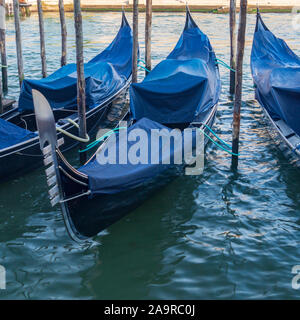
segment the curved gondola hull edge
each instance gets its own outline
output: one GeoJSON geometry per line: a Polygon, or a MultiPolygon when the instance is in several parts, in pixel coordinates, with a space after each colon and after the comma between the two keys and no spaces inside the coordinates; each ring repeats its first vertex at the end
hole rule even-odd
{"type": "MultiPolygon", "coordinates": [[[[169,168],[163,175],[157,176],[136,188],[114,194],[103,194],[92,196],[88,195],[88,186],[83,186],[82,179],[77,171],[69,166],[64,158],[58,157],[60,172],[59,172],[62,185],[62,193],[63,201],[60,202],[62,211],[64,216],[69,235],[76,241],[81,241],[95,236],[140,206],[147,199],[152,195],[156,193],[177,177],[183,173],[184,165],[169,168]],[[85,196],[76,198],[79,194],[83,194],[85,196]],[[75,199],[69,201],[67,200],[75,197],[75,199]]],[[[210,127],[214,124],[217,110],[217,105],[215,105],[206,119],[205,123],[210,127]]],[[[204,131],[206,127],[199,125],[204,131]]],[[[209,141],[206,137],[205,144],[209,141]]]]}

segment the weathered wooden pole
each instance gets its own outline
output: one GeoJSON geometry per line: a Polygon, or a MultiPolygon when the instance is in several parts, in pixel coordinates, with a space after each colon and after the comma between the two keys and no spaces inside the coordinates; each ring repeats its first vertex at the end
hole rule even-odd
{"type": "MultiPolygon", "coordinates": [[[[237,69],[236,68],[236,48],[237,44],[236,29],[236,0],[230,0],[230,44],[231,48],[230,65],[233,70],[237,69]]],[[[235,89],[235,72],[231,70],[230,73],[230,94],[234,95],[235,89]]]]}
{"type": "Polygon", "coordinates": [[[152,23],[152,0],[146,0],[146,16],[145,35],[145,59],[147,71],[146,69],[146,76],[149,72],[147,70],[151,71],[152,67],[151,58],[151,43],[152,23]]]}
{"type": "MultiPolygon", "coordinates": [[[[85,139],[87,135],[86,120],[86,109],[85,84],[84,68],[83,45],[83,39],[82,18],[80,0],[74,0],[74,19],[75,23],[76,43],[76,51],[77,73],[77,99],[79,122],[79,137],[85,139]]],[[[81,151],[80,156],[80,161],[83,165],[86,161],[86,153],[81,151]]],[[[83,150],[85,147],[84,143],[80,143],[80,150],[83,150]]]]}
{"type": "Polygon", "coordinates": [[[138,72],[137,59],[138,61],[138,12],[139,14],[138,7],[138,0],[133,0],[133,45],[132,64],[132,83],[136,83],[137,82],[138,72]]]}
{"type": "Polygon", "coordinates": [[[59,9],[61,28],[61,44],[62,49],[61,62],[61,66],[63,66],[67,64],[67,31],[65,19],[64,3],[63,0],[59,0],[59,9]]]}
{"type": "Polygon", "coordinates": [[[18,72],[19,80],[20,88],[23,80],[24,78],[23,64],[22,47],[21,33],[20,24],[20,18],[19,5],[19,1],[17,0],[13,0],[14,15],[15,29],[16,46],[17,54],[18,72]]]}
{"type": "Polygon", "coordinates": [[[235,82],[235,99],[234,104],[233,127],[233,137],[232,152],[237,155],[233,155],[232,160],[232,165],[233,169],[236,169],[238,165],[238,158],[237,154],[239,153],[239,147],[240,125],[240,116],[242,101],[242,91],[243,69],[243,63],[245,43],[245,36],[247,17],[247,0],[240,0],[240,7],[239,28],[238,32],[237,53],[237,64],[235,82]]]}
{"type": "Polygon", "coordinates": [[[8,84],[7,67],[6,46],[6,36],[5,31],[6,27],[5,22],[6,13],[5,4],[5,0],[0,0],[0,49],[1,55],[2,75],[2,85],[3,91],[5,94],[8,90],[8,84]]]}
{"type": "Polygon", "coordinates": [[[37,0],[37,4],[39,20],[40,41],[40,51],[42,67],[42,74],[43,78],[47,77],[47,69],[46,60],[45,45],[44,26],[43,13],[42,6],[42,2],[41,0],[37,0]]]}

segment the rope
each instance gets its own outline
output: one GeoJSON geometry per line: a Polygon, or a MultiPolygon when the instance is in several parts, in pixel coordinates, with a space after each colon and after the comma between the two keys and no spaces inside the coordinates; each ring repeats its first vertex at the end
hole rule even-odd
{"type": "Polygon", "coordinates": [[[144,60],[140,59],[138,59],[138,62],[141,62],[146,65],[146,62],[144,60]]]}
{"type": "Polygon", "coordinates": [[[70,198],[65,199],[60,201],[60,203],[63,203],[77,199],[81,197],[91,195],[91,191],[90,190],[86,192],[70,198]]]}
{"type": "MultiPolygon", "coordinates": [[[[63,129],[59,127],[55,128],[61,133],[69,137],[70,138],[83,143],[86,143],[90,141],[90,137],[86,134],[86,138],[82,138],[74,135],[63,129]]],[[[67,118],[69,119],[65,119],[70,123],[72,124],[77,128],[79,128],[79,126],[76,122],[71,119],[67,118]]]]}
{"type": "MultiPolygon", "coordinates": [[[[225,148],[213,140],[209,135],[205,133],[202,129],[198,128],[203,134],[219,148],[228,153],[234,156],[240,156],[240,154],[238,154],[234,153],[229,150],[231,147],[214,132],[210,127],[205,124],[203,124],[219,141],[225,145],[228,149],[225,148]]],[[[87,148],[83,150],[79,150],[80,153],[88,151],[96,146],[102,141],[106,138],[110,137],[111,135],[120,130],[123,130],[128,128],[126,127],[119,127],[121,128],[116,128],[112,130],[109,131],[101,137],[93,142],[87,146],[87,148]]]]}
{"type": "Polygon", "coordinates": [[[215,133],[208,125],[204,124],[203,124],[215,137],[229,149],[231,149],[231,146],[230,146],[215,133]]]}
{"type": "Polygon", "coordinates": [[[83,150],[79,150],[78,152],[80,152],[80,153],[88,151],[96,146],[102,141],[106,138],[110,137],[111,135],[120,130],[127,129],[127,127],[119,127],[121,128],[116,128],[112,130],[109,131],[101,137],[93,142],[87,146],[87,148],[83,150]]]}
{"type": "MultiPolygon", "coordinates": [[[[226,149],[212,139],[209,135],[205,133],[202,129],[198,128],[199,131],[200,129],[200,133],[201,132],[211,141],[219,148],[228,153],[234,156],[240,156],[240,154],[238,154],[234,153],[229,150],[226,149]]],[[[223,140],[220,139],[220,141],[224,142],[223,141],[223,140]]],[[[211,127],[210,130],[212,131],[211,127]]],[[[226,145],[227,147],[227,144],[226,145]]]]}
{"type": "Polygon", "coordinates": [[[139,67],[150,73],[150,70],[149,70],[145,67],[139,64],[138,63],[138,67],[139,67]]]}
{"type": "Polygon", "coordinates": [[[233,72],[235,72],[237,71],[232,68],[226,63],[220,59],[216,58],[216,63],[221,65],[233,72]]]}

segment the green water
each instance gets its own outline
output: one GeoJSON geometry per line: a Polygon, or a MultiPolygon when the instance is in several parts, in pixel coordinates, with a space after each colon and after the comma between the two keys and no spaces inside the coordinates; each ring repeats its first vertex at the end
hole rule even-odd
{"type": "MultiPolygon", "coordinates": [[[[231,158],[213,145],[208,146],[204,175],[194,177],[184,176],[177,179],[131,214],[101,234],[91,243],[81,246],[71,241],[67,236],[59,209],[50,207],[48,199],[43,169],[6,183],[0,183],[0,262],[7,270],[6,290],[0,290],[0,299],[59,299],[63,298],[104,299],[273,299],[277,298],[296,299],[300,298],[300,291],[292,289],[292,266],[300,264],[300,173],[290,165],[276,148],[266,131],[260,108],[255,101],[249,65],[249,58],[255,21],[255,15],[249,15],[248,20],[241,135],[241,157],[238,174],[230,170],[231,158]]],[[[110,43],[118,29],[121,17],[119,13],[84,13],[84,36],[86,61],[110,43]]],[[[155,64],[167,56],[177,41],[184,24],[184,13],[155,13],[153,20],[153,59],[155,64]]],[[[228,15],[195,14],[194,18],[204,32],[208,34],[218,57],[229,62],[229,38],[228,15]]],[[[41,72],[39,52],[38,22],[36,14],[22,21],[25,75],[31,78],[39,78],[41,72]]],[[[47,60],[49,72],[58,69],[60,61],[60,28],[58,15],[46,14],[45,20],[47,60]]],[[[228,95],[228,70],[221,68],[223,91],[215,129],[225,141],[231,141],[232,103],[228,95]]],[[[286,41],[300,55],[299,33],[292,29],[292,14],[264,14],[266,24],[286,41]]],[[[13,20],[7,22],[7,36],[10,96],[18,95],[13,26],[13,20]]],[[[73,62],[75,54],[72,16],[68,14],[68,59],[73,62]]],[[[140,21],[140,42],[142,54],[144,45],[143,36],[144,13],[140,21]]]]}

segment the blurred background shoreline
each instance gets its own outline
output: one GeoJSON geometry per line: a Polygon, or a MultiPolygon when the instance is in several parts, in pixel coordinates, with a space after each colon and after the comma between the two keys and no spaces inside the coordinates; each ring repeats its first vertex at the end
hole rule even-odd
{"type": "MultiPolygon", "coordinates": [[[[299,6],[300,10],[300,5],[299,0],[252,0],[248,0],[248,9],[249,13],[255,13],[257,5],[258,3],[262,12],[279,13],[279,12],[286,13],[290,13],[293,8],[299,6]]],[[[118,0],[81,0],[82,11],[121,11],[123,5],[126,11],[132,11],[132,4],[133,0],[126,1],[118,0]],[[124,5],[128,2],[128,6],[124,5]]],[[[191,11],[195,12],[223,13],[229,13],[230,0],[189,0],[188,3],[191,11]]],[[[153,0],[153,12],[180,12],[185,11],[185,1],[173,0],[153,0]]],[[[42,0],[43,12],[49,12],[58,11],[58,1],[54,0],[42,0]]],[[[20,3],[27,3],[30,7],[30,11],[33,12],[37,11],[36,0],[21,0],[20,3]]],[[[65,0],[64,3],[66,11],[73,11],[73,0],[65,0]]],[[[146,0],[139,0],[139,8],[141,12],[145,11],[146,0]]],[[[6,4],[12,3],[12,0],[6,0],[6,4]]],[[[237,0],[237,4],[239,8],[239,1],[237,0]]]]}

